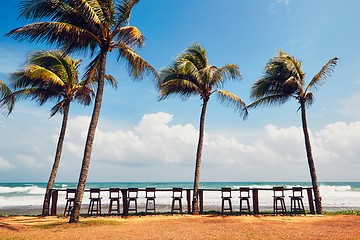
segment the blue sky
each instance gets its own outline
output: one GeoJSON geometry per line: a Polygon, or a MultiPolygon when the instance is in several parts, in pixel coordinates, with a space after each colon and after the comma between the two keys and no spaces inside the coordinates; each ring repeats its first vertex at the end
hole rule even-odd
{"type": "MultiPolygon", "coordinates": [[[[237,82],[229,82],[223,87],[239,95],[246,103],[250,103],[249,94],[253,82],[261,76],[266,62],[281,49],[301,60],[309,81],[331,57],[337,56],[341,59],[332,76],[315,94],[315,104],[308,109],[308,120],[319,181],[360,181],[360,168],[358,140],[360,135],[360,88],[360,30],[357,25],[360,21],[360,2],[356,0],[259,0],[255,1],[245,0],[181,0],[143,0],[134,8],[131,18],[131,24],[137,26],[146,37],[145,47],[137,51],[158,70],[167,65],[181,52],[193,42],[198,42],[205,47],[211,64],[219,66],[229,63],[239,64],[244,80],[237,82]]],[[[174,97],[160,102],[153,82],[150,78],[139,82],[131,81],[122,63],[117,63],[113,55],[108,61],[107,72],[115,76],[119,83],[119,88],[115,91],[108,86],[106,90],[92,158],[88,181],[192,181],[201,101],[197,97],[184,102],[174,97]]],[[[280,107],[262,108],[251,111],[245,122],[233,110],[220,105],[214,97],[210,102],[206,118],[206,139],[204,147],[201,181],[310,181],[305,151],[300,118],[296,102],[292,101],[280,107]]],[[[49,117],[50,104],[40,107],[32,102],[19,102],[10,117],[0,116],[0,182],[47,181],[54,155],[57,138],[61,122],[61,116],[49,117]]],[[[49,45],[24,42],[20,43],[3,35],[9,31],[26,23],[23,19],[17,19],[17,1],[7,1],[3,6],[0,22],[0,79],[6,82],[9,73],[21,68],[29,52],[38,49],[53,49],[49,45]]],[[[77,181],[82,158],[85,138],[92,107],[84,107],[73,104],[70,111],[70,118],[62,160],[58,174],[58,181],[77,181]]],[[[87,56],[73,55],[76,59],[83,58],[83,69],[88,62],[87,56]]]]}

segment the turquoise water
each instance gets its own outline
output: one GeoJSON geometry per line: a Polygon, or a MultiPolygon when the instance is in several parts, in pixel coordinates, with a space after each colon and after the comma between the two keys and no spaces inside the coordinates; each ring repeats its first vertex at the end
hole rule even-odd
{"type": "MultiPolygon", "coordinates": [[[[46,187],[46,183],[0,183],[0,210],[13,209],[28,209],[41,208],[44,194],[46,187]]],[[[360,182],[323,182],[319,184],[322,197],[324,210],[360,210],[360,182]]],[[[127,188],[134,187],[141,188],[150,187],[154,187],[158,189],[170,189],[174,187],[192,188],[193,183],[189,182],[88,182],[85,188],[98,188],[107,189],[111,187],[127,188]]],[[[306,182],[204,182],[200,184],[200,188],[205,189],[219,189],[223,187],[230,187],[235,189],[244,186],[254,188],[271,188],[274,186],[281,186],[290,187],[295,186],[310,187],[312,183],[306,182]]],[[[204,206],[210,208],[221,206],[220,192],[214,191],[205,191],[204,196],[204,206]]],[[[265,209],[271,209],[272,205],[272,191],[259,191],[259,200],[260,208],[265,209]]],[[[157,192],[157,203],[167,205],[171,199],[171,192],[157,192]]],[[[77,183],[65,182],[57,182],[54,187],[60,189],[73,188],[77,188],[77,183]]],[[[65,193],[60,191],[58,205],[61,206],[65,204],[65,193]]],[[[83,202],[85,205],[88,198],[85,194],[83,202]]],[[[143,196],[141,192],[139,197],[141,205],[143,196]]],[[[107,199],[107,193],[104,192],[103,198],[107,199]]]]}

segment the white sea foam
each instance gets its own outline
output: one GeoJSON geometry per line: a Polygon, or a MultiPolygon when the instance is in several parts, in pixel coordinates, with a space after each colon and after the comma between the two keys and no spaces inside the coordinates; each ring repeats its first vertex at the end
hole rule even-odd
{"type": "Polygon", "coordinates": [[[35,186],[31,185],[33,186],[19,187],[0,187],[0,194],[18,193],[29,194],[43,194],[45,193],[45,189],[43,188],[37,187],[39,186],[35,186]]]}
{"type": "MultiPolygon", "coordinates": [[[[32,184],[27,185],[10,187],[6,186],[0,186],[0,208],[5,209],[11,207],[18,207],[25,208],[29,206],[42,206],[43,196],[45,192],[45,188],[32,184]]],[[[352,186],[347,184],[341,185],[322,184],[324,185],[320,185],[320,191],[322,196],[324,209],[349,209],[360,210],[360,187],[352,188],[352,186]]],[[[260,210],[272,209],[272,197],[273,193],[270,189],[276,184],[251,184],[246,187],[255,188],[268,188],[268,191],[259,190],[259,200],[260,210]]],[[[208,191],[204,190],[204,202],[205,210],[210,210],[215,206],[218,210],[221,206],[221,191],[208,191]]],[[[156,203],[170,206],[172,193],[160,191],[156,193],[156,203]]],[[[65,191],[59,191],[58,202],[58,207],[63,207],[65,204],[65,191]]],[[[233,191],[233,204],[235,210],[238,207],[239,203],[239,192],[233,191]]],[[[144,192],[139,192],[139,197],[138,201],[140,205],[145,203],[145,196],[144,192]]],[[[103,204],[108,204],[108,192],[104,190],[101,194],[103,198],[103,204]]],[[[86,192],[83,199],[83,204],[88,204],[89,200],[88,192],[86,192]]],[[[288,197],[291,193],[291,191],[286,191],[286,204],[290,206],[290,198],[288,197]]],[[[308,201],[306,191],[304,191],[304,204],[308,207],[308,201]]],[[[236,189],[243,185],[233,184],[232,188],[236,189]]],[[[184,192],[183,198],[184,196],[183,204],[186,205],[186,193],[184,192]]],[[[61,187],[66,188],[66,184],[62,184],[61,187]]],[[[308,187],[310,186],[300,185],[303,187],[308,187]]],[[[291,187],[297,184],[286,186],[291,187]]],[[[279,183],[279,187],[283,184],[279,183]]]]}

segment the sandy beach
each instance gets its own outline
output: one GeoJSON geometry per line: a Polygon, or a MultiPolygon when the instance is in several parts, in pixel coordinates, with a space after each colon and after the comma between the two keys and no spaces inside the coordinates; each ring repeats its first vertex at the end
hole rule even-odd
{"type": "Polygon", "coordinates": [[[198,216],[186,215],[158,215],[154,216],[140,216],[126,218],[116,217],[82,217],[80,224],[67,224],[68,218],[54,217],[16,216],[4,217],[0,217],[0,239],[117,239],[360,239],[360,216],[348,215],[327,216],[323,215],[291,216],[234,216],[202,215],[198,216]]]}

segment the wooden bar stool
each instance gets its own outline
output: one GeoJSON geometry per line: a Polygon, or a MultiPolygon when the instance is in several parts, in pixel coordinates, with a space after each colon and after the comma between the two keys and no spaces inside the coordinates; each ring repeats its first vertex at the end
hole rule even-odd
{"type": "Polygon", "coordinates": [[[102,215],[101,214],[101,201],[102,197],[100,197],[100,188],[90,188],[90,201],[88,209],[88,214],[92,214],[91,215],[94,213],[102,215]]]}
{"type": "Polygon", "coordinates": [[[306,214],[302,198],[303,198],[303,191],[302,187],[293,187],[292,190],[292,196],[290,196],[291,204],[291,214],[295,214],[300,213],[306,214]]]}
{"type": "Polygon", "coordinates": [[[183,188],[173,188],[172,203],[171,213],[172,213],[176,210],[179,210],[181,214],[182,212],[182,196],[183,188]],[[176,203],[177,201],[178,205],[176,207],[176,203]]]}
{"type": "Polygon", "coordinates": [[[135,211],[137,214],[137,206],[138,192],[138,188],[128,188],[128,211],[135,211]],[[131,207],[131,203],[133,202],[133,207],[131,207]]]}
{"type": "Polygon", "coordinates": [[[239,195],[240,203],[240,216],[242,212],[243,211],[247,211],[250,215],[251,213],[249,200],[250,198],[250,188],[246,187],[240,187],[239,192],[240,190],[240,197],[239,195]],[[244,207],[243,203],[243,201],[246,205],[244,207]]]}
{"type": "Polygon", "coordinates": [[[155,213],[155,188],[146,188],[145,191],[146,197],[145,195],[146,201],[146,207],[145,211],[147,212],[148,211],[154,211],[155,213]]]}
{"type": "Polygon", "coordinates": [[[221,192],[222,196],[221,194],[222,202],[222,213],[224,213],[224,211],[229,210],[230,210],[230,213],[232,213],[232,208],[231,197],[232,199],[231,192],[231,188],[221,188],[221,192]],[[225,205],[225,201],[229,202],[228,203],[228,207],[226,209],[225,205]]]}
{"type": "Polygon", "coordinates": [[[64,211],[64,215],[69,215],[74,205],[75,199],[76,189],[66,189],[66,195],[65,200],[66,198],[66,203],[64,211]]]}
{"type": "Polygon", "coordinates": [[[113,213],[111,212],[117,212],[117,214],[120,214],[120,189],[118,188],[110,188],[109,191],[109,200],[110,200],[108,213],[109,215],[113,213]]]}
{"type": "Polygon", "coordinates": [[[284,192],[284,188],[282,187],[273,187],[273,212],[274,214],[278,214],[279,212],[284,213],[286,213],[285,199],[284,192]]]}

